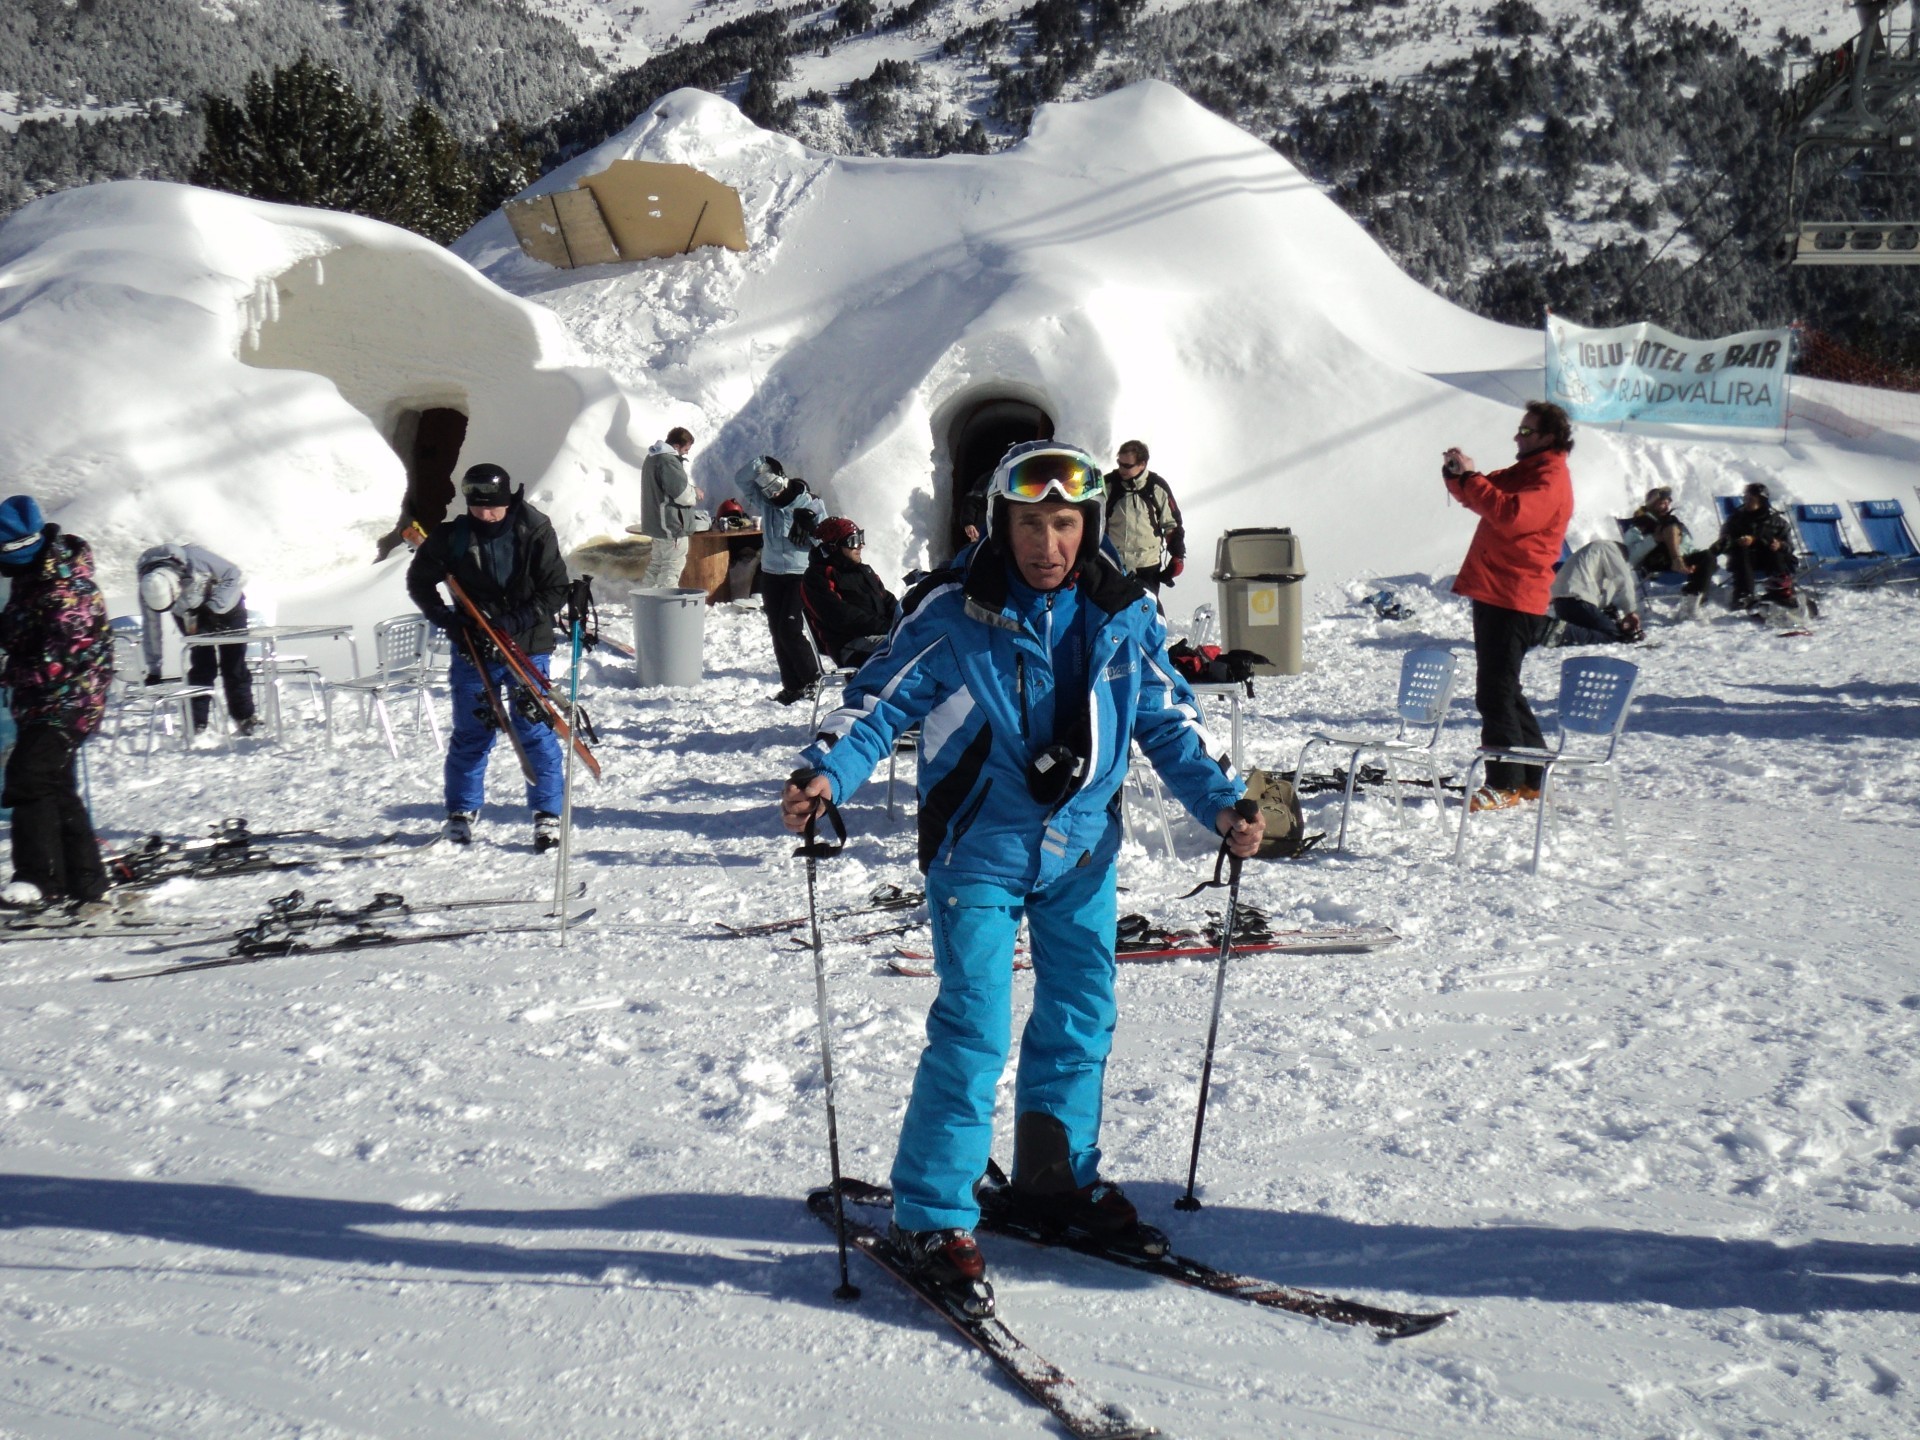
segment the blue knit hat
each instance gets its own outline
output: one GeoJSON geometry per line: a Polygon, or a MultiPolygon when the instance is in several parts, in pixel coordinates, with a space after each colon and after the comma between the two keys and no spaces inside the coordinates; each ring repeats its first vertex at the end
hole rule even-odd
{"type": "Polygon", "coordinates": [[[42,532],[45,522],[38,504],[31,496],[15,495],[0,503],[0,566],[11,568],[23,567],[38,557],[46,541],[42,532]]]}

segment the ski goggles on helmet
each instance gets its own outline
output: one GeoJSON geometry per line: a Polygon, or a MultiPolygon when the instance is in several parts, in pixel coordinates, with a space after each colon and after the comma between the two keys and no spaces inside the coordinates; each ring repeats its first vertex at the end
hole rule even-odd
{"type": "Polygon", "coordinates": [[[1101,498],[1104,494],[1104,480],[1098,467],[1085,456],[1068,450],[1048,450],[1022,456],[1003,466],[996,478],[996,491],[1012,500],[1030,502],[1054,499],[1074,503],[1101,498]]]}

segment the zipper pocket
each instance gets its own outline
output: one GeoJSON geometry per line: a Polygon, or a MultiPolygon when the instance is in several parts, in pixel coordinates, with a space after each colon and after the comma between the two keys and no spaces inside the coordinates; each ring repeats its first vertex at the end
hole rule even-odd
{"type": "Polygon", "coordinates": [[[989,777],[970,804],[956,817],[951,830],[945,860],[950,863],[959,844],[976,819],[991,789],[993,781],[989,777]]]}

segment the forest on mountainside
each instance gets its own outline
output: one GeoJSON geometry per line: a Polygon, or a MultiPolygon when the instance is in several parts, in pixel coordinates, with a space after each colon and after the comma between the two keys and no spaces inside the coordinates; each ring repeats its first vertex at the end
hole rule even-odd
{"type": "MultiPolygon", "coordinates": [[[[19,0],[0,16],[0,86],[44,98],[81,86],[101,102],[146,102],[142,114],[86,124],[30,123],[0,143],[0,213],[45,190],[117,175],[204,176],[205,95],[237,98],[248,77],[307,53],[398,122],[425,101],[468,150],[476,183],[455,185],[433,232],[444,237],[460,204],[491,205],[529,151],[544,170],[608,138],[672,88],[695,86],[731,96],[754,121],[832,152],[907,156],[997,150],[1023,136],[1037,106],[1157,76],[1263,138],[1319,183],[1418,279],[1467,308],[1512,323],[1537,325],[1545,308],[1592,325],[1644,318],[1700,335],[1801,321],[1889,362],[1920,367],[1920,311],[1905,269],[1790,269],[1777,263],[1789,150],[1776,119],[1794,65],[1811,55],[1807,41],[1780,31],[1760,54],[1719,23],[1702,25],[1631,0],[1598,0],[1576,19],[1550,22],[1527,0],[1436,6],[1393,0],[1218,0],[1145,15],[1142,0],[1037,0],[1007,17],[961,26],[941,0],[882,7],[869,0],[805,0],[731,21],[610,77],[597,74],[591,55],[515,0],[346,0],[338,25],[306,0],[266,0],[218,21],[191,0],[19,0]],[[925,63],[890,59],[834,92],[798,88],[795,63],[873,33],[903,33],[929,47],[925,63]],[[1408,43],[1436,45],[1443,57],[1397,79],[1353,80],[1408,43]]],[[[1920,185],[1872,172],[1828,177],[1812,194],[1812,219],[1920,215],[1920,185]]]]}

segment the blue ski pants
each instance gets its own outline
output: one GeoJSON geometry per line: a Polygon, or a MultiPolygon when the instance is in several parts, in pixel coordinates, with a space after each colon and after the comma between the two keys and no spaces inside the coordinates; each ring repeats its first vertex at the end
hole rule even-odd
{"type": "Polygon", "coordinates": [[[1076,1185],[1097,1180],[1104,1072],[1115,1026],[1115,868],[1111,864],[1074,869],[1043,889],[1028,894],[996,883],[950,880],[936,868],[926,880],[939,991],[927,1018],[927,1039],[914,1080],[891,1177],[896,1221],[907,1230],[974,1226],[979,1216],[972,1189],[990,1159],[996,1093],[1011,1041],[1013,953],[1021,914],[1028,918],[1034,974],[1034,1004],[1022,1036],[1015,1090],[1015,1113],[1043,1112],[1059,1119],[1067,1133],[1076,1185]]]}
{"type": "MultiPolygon", "coordinates": [[[[480,675],[464,654],[454,655],[449,671],[453,716],[452,734],[445,760],[445,795],[448,812],[476,813],[482,808],[488,757],[497,737],[480,675]]],[[[526,787],[529,808],[558,815],[562,808],[563,758],[558,739],[551,727],[528,719],[507,700],[508,715],[533,767],[534,780],[526,787]]],[[[510,693],[517,682],[503,660],[487,665],[487,681],[497,693],[510,693]]],[[[549,655],[530,655],[530,663],[543,677],[549,673],[549,655]]]]}

